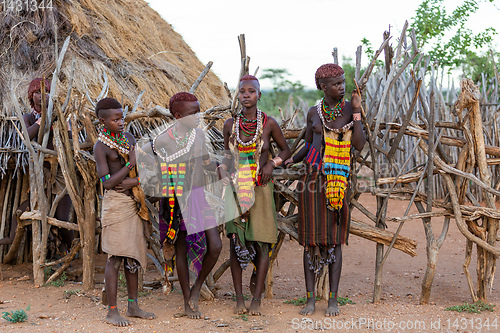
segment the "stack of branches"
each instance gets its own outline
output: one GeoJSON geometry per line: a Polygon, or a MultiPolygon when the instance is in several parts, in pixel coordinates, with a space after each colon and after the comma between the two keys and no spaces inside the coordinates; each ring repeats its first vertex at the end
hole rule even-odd
{"type": "MultiPolygon", "coordinates": [[[[462,80],[458,98],[454,89],[443,92],[443,88],[437,84],[439,74],[437,69],[429,65],[430,59],[419,52],[413,31],[407,34],[407,23],[402,32],[395,50],[388,44],[390,32],[384,33],[384,41],[379,51],[385,51],[385,66],[366,81],[355,79],[366,92],[366,99],[362,117],[367,134],[368,148],[361,152],[357,152],[355,158],[360,164],[356,171],[366,167],[373,171],[373,184],[364,187],[354,186],[351,203],[380,229],[385,229],[388,222],[399,222],[395,235],[399,235],[405,221],[422,218],[427,241],[427,268],[422,285],[421,303],[428,303],[439,250],[444,242],[448,232],[450,218],[454,218],[460,231],[467,238],[466,259],[464,267],[473,301],[486,299],[486,291],[493,281],[495,260],[500,250],[495,244],[499,213],[494,204],[494,196],[500,195],[497,168],[499,162],[498,131],[499,114],[497,109],[498,93],[497,80],[488,90],[483,76],[483,97],[472,81],[462,80]],[[404,215],[400,217],[387,217],[388,199],[410,200],[404,215]],[[478,284],[475,292],[468,268],[473,244],[477,245],[478,261],[478,284]],[[362,193],[371,193],[377,197],[377,212],[371,213],[356,200],[362,193]],[[444,216],[444,223],[438,237],[434,237],[432,218],[444,216]],[[407,215],[414,203],[419,213],[414,215],[407,215]],[[486,204],[486,208],[480,208],[480,200],[486,204]],[[453,99],[458,100],[450,107],[449,101],[453,99]],[[430,77],[430,82],[424,85],[424,79],[430,77]],[[475,207],[466,206],[466,200],[475,207]]],[[[382,288],[382,268],[396,240],[395,236],[385,252],[382,244],[377,245],[373,302],[379,302],[382,288]]]]}
{"type": "MultiPolygon", "coordinates": [[[[18,224],[13,243],[3,261],[8,263],[15,258],[25,236],[25,227],[30,224],[33,226],[32,248],[34,280],[36,286],[56,280],[68,267],[78,252],[83,249],[83,288],[93,290],[95,282],[95,267],[94,260],[97,247],[96,234],[98,230],[96,208],[101,206],[98,197],[97,175],[92,149],[98,137],[96,126],[99,122],[93,111],[97,101],[105,96],[110,88],[105,84],[95,100],[87,90],[81,95],[73,94],[73,80],[75,76],[76,58],[72,57],[69,85],[65,87],[66,95],[62,102],[57,97],[61,88],[57,79],[70,42],[69,36],[60,50],[56,68],[52,76],[51,91],[48,105],[42,104],[42,120],[38,141],[30,141],[22,116],[23,108],[19,103],[15,104],[18,126],[14,124],[17,134],[22,141],[30,155],[29,176],[30,211],[16,214],[18,224]],[[68,254],[59,260],[47,262],[47,245],[50,226],[78,231],[80,237],[75,240],[68,254]],[[43,164],[50,159],[51,168],[60,167],[65,181],[65,189],[51,202],[51,194],[45,187],[43,164]],[[58,220],[53,217],[57,206],[61,199],[66,193],[70,196],[74,210],[76,224],[58,220]],[[45,282],[44,278],[44,268],[62,264],[45,282]],[[47,148],[51,128],[53,133],[54,150],[47,148]]],[[[164,126],[173,117],[168,110],[158,105],[139,110],[143,90],[138,96],[131,110],[126,106],[124,111],[127,129],[139,136],[149,133],[152,128],[164,126]]],[[[210,62],[191,87],[190,91],[194,93],[203,79],[208,73],[212,64],[210,62]]],[[[155,254],[161,254],[158,242],[153,239],[148,239],[155,254]]],[[[207,133],[216,138],[220,133],[213,125],[207,133]]],[[[45,94],[44,80],[41,95],[45,94]]],[[[151,205],[153,216],[155,208],[151,205]]],[[[16,100],[12,91],[12,100],[16,100]]]]}

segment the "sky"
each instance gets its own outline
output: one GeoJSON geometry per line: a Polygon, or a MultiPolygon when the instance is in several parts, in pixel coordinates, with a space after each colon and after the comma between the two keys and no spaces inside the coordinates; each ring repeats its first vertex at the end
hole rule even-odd
{"type": "MultiPolygon", "coordinates": [[[[258,77],[265,68],[286,68],[291,75],[288,79],[294,82],[299,81],[308,88],[315,88],[314,73],[320,65],[333,61],[332,50],[337,47],[341,66],[343,57],[355,58],[355,53],[363,38],[370,40],[375,51],[381,45],[383,32],[390,28],[393,46],[397,46],[397,39],[406,20],[410,22],[419,4],[420,0],[278,0],[252,0],[247,2],[230,0],[146,0],[183,38],[204,64],[213,61],[212,71],[232,89],[236,86],[240,69],[240,53],[238,39],[239,34],[245,34],[247,54],[250,58],[250,71],[251,75],[259,67],[258,77]]],[[[467,27],[476,33],[487,27],[494,27],[500,34],[500,0],[493,3],[481,3],[479,11],[470,18],[467,27]]],[[[461,0],[445,0],[446,12],[451,12],[461,0]]],[[[261,80],[261,87],[265,89],[273,88],[270,80],[261,80]]],[[[500,38],[498,34],[495,38],[496,51],[500,48],[500,38]]],[[[365,56],[362,60],[362,67],[367,65],[368,60],[365,56]]]]}

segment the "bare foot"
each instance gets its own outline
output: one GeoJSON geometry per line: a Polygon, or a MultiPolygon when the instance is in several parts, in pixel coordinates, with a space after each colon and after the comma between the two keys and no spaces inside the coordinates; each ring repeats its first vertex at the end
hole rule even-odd
{"type": "Polygon", "coordinates": [[[252,299],[251,303],[250,304],[249,310],[248,310],[250,315],[256,316],[260,316],[261,315],[260,308],[261,302],[260,300],[252,299]]]}
{"type": "Polygon", "coordinates": [[[328,307],[325,314],[327,316],[335,316],[339,315],[340,311],[336,298],[330,298],[328,302],[328,307]]]}
{"type": "Polygon", "coordinates": [[[151,320],[155,318],[155,316],[153,313],[149,313],[144,311],[138,307],[137,301],[133,301],[135,302],[128,302],[128,305],[127,316],[151,320]]]}
{"type": "Polygon", "coordinates": [[[200,319],[202,315],[200,311],[198,309],[194,310],[193,310],[189,304],[189,302],[185,302],[185,313],[188,318],[193,319],[200,319]]]}
{"type": "Polygon", "coordinates": [[[244,297],[243,295],[239,296],[236,296],[236,301],[237,303],[235,308],[234,309],[234,313],[237,314],[243,314],[247,313],[247,310],[245,306],[244,297]]]}
{"type": "MultiPolygon", "coordinates": [[[[193,287],[190,291],[190,297],[189,301],[190,305],[194,312],[195,311],[199,311],[199,303],[200,293],[200,289],[194,289],[194,285],[193,287]]],[[[200,311],[200,315],[201,317],[201,313],[200,311]]]]}
{"type": "Polygon", "coordinates": [[[315,298],[311,297],[310,299],[309,297],[305,306],[299,313],[302,315],[311,315],[314,313],[315,309],[315,298]]]}
{"type": "Polygon", "coordinates": [[[105,323],[106,322],[113,325],[122,327],[130,325],[131,323],[130,321],[122,317],[119,313],[117,308],[112,309],[110,308],[105,319],[105,323]]]}

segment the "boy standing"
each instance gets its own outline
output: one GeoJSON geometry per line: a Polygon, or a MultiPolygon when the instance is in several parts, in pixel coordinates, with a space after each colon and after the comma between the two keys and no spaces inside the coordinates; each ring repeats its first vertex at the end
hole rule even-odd
{"type": "Polygon", "coordinates": [[[147,209],[144,202],[144,197],[137,174],[135,151],[135,138],[129,133],[124,132],[124,121],[122,107],[118,101],[112,98],[104,98],[96,104],[96,114],[102,126],[99,134],[99,138],[94,147],[94,152],[98,176],[105,190],[102,206],[102,250],[109,254],[105,270],[105,287],[109,308],[105,321],[116,326],[128,326],[131,322],[120,315],[116,306],[117,296],[118,270],[123,259],[128,296],[128,305],[127,316],[148,319],[155,318],[154,314],[145,312],[139,308],[137,303],[138,289],[138,269],[146,269],[146,245],[145,230],[148,226],[149,220],[147,209]]]}
{"type": "Polygon", "coordinates": [[[204,169],[214,171],[218,164],[210,160],[203,130],[198,128],[200,112],[200,105],[195,95],[185,92],[180,92],[171,97],[169,104],[170,113],[175,117],[176,121],[155,137],[151,143],[142,148],[150,155],[156,156],[161,175],[161,197],[159,222],[160,238],[164,248],[164,253],[168,253],[167,262],[173,262],[174,254],[178,276],[184,299],[185,314],[192,319],[198,319],[202,316],[199,306],[200,291],[203,283],[216,263],[220,254],[222,246],[215,217],[206,199],[204,191],[204,169]],[[189,262],[192,263],[198,275],[191,289],[189,278],[189,262]]]}

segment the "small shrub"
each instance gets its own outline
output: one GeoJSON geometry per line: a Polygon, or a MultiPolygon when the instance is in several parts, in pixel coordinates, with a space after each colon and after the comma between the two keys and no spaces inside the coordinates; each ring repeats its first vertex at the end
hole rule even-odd
{"type": "MultiPolygon", "coordinates": [[[[307,298],[305,297],[301,297],[303,298],[293,298],[295,299],[285,301],[284,304],[292,304],[298,306],[302,306],[306,304],[307,302],[307,298]]],[[[337,300],[339,306],[342,306],[348,304],[355,304],[355,302],[354,302],[347,297],[338,297],[337,300]]],[[[320,300],[320,296],[316,296],[315,298],[317,302],[318,301],[320,300]]]]}
{"type": "Polygon", "coordinates": [[[30,309],[29,305],[26,310],[21,309],[10,312],[3,312],[2,318],[12,323],[17,323],[24,322],[27,320],[28,316],[26,312],[30,309]]]}
{"type": "Polygon", "coordinates": [[[345,297],[338,297],[337,300],[339,306],[342,306],[348,304],[356,304],[355,302],[351,300],[347,297],[343,298],[345,297]]]}
{"type": "Polygon", "coordinates": [[[65,282],[68,278],[65,272],[63,272],[59,278],[47,284],[49,285],[57,287],[61,287],[65,285],[65,282]]]}
{"type": "Polygon", "coordinates": [[[461,313],[461,312],[476,313],[480,313],[483,311],[488,311],[493,312],[494,310],[495,305],[493,304],[487,304],[481,301],[476,301],[478,302],[472,303],[470,304],[466,302],[462,305],[453,306],[451,307],[445,308],[445,311],[455,311],[461,313]]]}
{"type": "MultiPolygon", "coordinates": [[[[293,298],[295,299],[285,301],[284,304],[292,304],[297,306],[301,306],[306,304],[307,302],[307,298],[305,297],[301,297],[303,298],[293,298]]],[[[321,297],[317,296],[315,297],[316,301],[319,301],[321,297]]]]}
{"type": "Polygon", "coordinates": [[[80,291],[82,290],[78,289],[76,290],[67,290],[64,292],[67,297],[71,296],[72,295],[77,295],[82,292],[80,291]]]}
{"type": "Polygon", "coordinates": [[[244,321],[248,321],[248,314],[239,314],[238,316],[234,316],[231,318],[238,319],[242,319],[244,321]]]}

